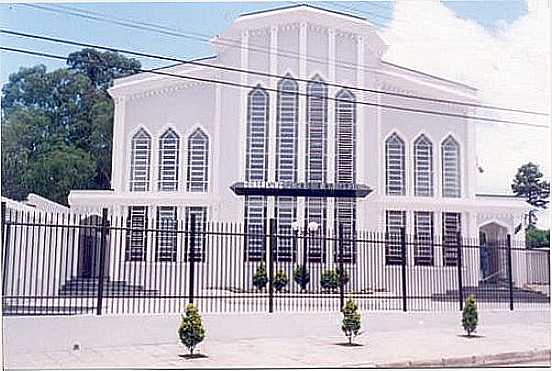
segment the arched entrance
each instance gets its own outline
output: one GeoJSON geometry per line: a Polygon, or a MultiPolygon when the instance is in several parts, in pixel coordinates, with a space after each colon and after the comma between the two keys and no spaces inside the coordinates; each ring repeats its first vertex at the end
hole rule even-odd
{"type": "Polygon", "coordinates": [[[499,284],[507,279],[507,255],[508,251],[507,241],[508,227],[495,221],[491,221],[480,226],[479,230],[480,242],[480,282],[486,284],[499,284]]]}
{"type": "MultiPolygon", "coordinates": [[[[101,230],[102,218],[98,215],[91,215],[80,220],[79,237],[79,246],[77,272],[77,276],[80,278],[88,278],[97,277],[99,273],[100,254],[101,244],[101,230]]],[[[109,228],[106,238],[106,253],[104,263],[104,272],[108,273],[109,261],[109,250],[110,245],[109,240],[109,228]]]]}

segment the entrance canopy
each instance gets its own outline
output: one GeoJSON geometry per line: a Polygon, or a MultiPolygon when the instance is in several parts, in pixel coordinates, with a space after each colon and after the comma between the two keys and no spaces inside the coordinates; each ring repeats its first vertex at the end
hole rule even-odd
{"type": "Polygon", "coordinates": [[[298,183],[294,182],[256,182],[236,182],[230,188],[237,196],[282,196],[305,197],[340,198],[365,198],[372,190],[367,186],[362,184],[348,183],[336,183],[302,182],[298,183]]]}

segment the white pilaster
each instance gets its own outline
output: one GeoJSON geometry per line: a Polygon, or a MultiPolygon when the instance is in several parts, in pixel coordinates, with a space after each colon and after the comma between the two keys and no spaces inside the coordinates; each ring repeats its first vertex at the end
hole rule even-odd
{"type": "MultiPolygon", "coordinates": [[[[327,145],[327,155],[326,160],[327,174],[326,172],[327,182],[334,182],[335,178],[335,154],[336,134],[335,111],[336,102],[331,98],[334,98],[337,90],[334,86],[328,86],[328,112],[327,135],[326,141],[327,145]]],[[[328,30],[328,81],[332,83],[336,82],[336,69],[335,65],[336,57],[336,44],[335,29],[331,26],[328,30]]],[[[335,199],[331,198],[327,200],[328,223],[333,223],[335,212],[335,199]]]]}
{"type": "MultiPolygon", "coordinates": [[[[239,156],[239,180],[245,180],[245,161],[247,130],[246,126],[247,114],[247,102],[248,90],[244,88],[239,90],[240,91],[239,124],[240,131],[239,132],[239,149],[240,147],[239,156]]],[[[241,68],[247,70],[248,68],[248,58],[249,56],[248,51],[249,35],[247,31],[242,33],[241,40],[241,53],[240,62],[241,68]]],[[[244,85],[248,83],[248,74],[244,73],[240,73],[240,83],[244,85]]]]}
{"type": "Polygon", "coordinates": [[[129,165],[126,160],[127,158],[125,148],[125,143],[127,143],[128,138],[125,137],[125,123],[126,101],[123,97],[118,97],[115,99],[114,116],[113,138],[112,149],[112,161],[111,184],[111,188],[117,191],[124,191],[123,187],[128,186],[124,183],[125,175],[129,170],[128,167],[129,165]]]}
{"type": "MultiPolygon", "coordinates": [[[[477,183],[476,185],[477,177],[477,160],[476,156],[477,152],[476,147],[476,132],[475,122],[470,119],[466,119],[466,128],[467,138],[464,150],[462,149],[466,155],[464,157],[461,151],[461,156],[466,160],[463,167],[463,172],[462,187],[466,188],[462,190],[462,197],[471,199],[475,198],[477,183]]],[[[471,109],[466,112],[468,115],[473,114],[473,110],[471,109]]]]}
{"type": "MultiPolygon", "coordinates": [[[[220,173],[221,159],[221,146],[222,140],[220,136],[220,129],[222,124],[221,119],[222,102],[221,101],[222,88],[220,84],[215,84],[215,103],[214,126],[214,136],[210,142],[211,161],[210,162],[208,178],[209,180],[207,189],[218,197],[222,197],[220,180],[218,176],[220,173]]],[[[217,204],[209,215],[209,219],[214,220],[220,220],[219,207],[217,204]]]]}
{"type": "MultiPolygon", "coordinates": [[[[270,99],[269,108],[269,127],[268,133],[269,137],[268,144],[268,177],[267,181],[275,181],[276,163],[276,148],[277,126],[277,93],[274,91],[270,91],[269,94],[270,99]]],[[[270,30],[270,43],[269,56],[270,74],[275,75],[277,74],[277,58],[278,36],[278,26],[272,26],[270,30]]],[[[275,197],[268,197],[267,213],[269,218],[274,217],[275,201],[275,197]]],[[[278,85],[278,79],[274,78],[269,80],[268,86],[272,89],[277,89],[278,85]]]]}
{"type": "MultiPolygon", "coordinates": [[[[365,105],[357,104],[356,109],[356,183],[367,183],[365,166],[368,166],[365,151],[367,141],[366,134],[366,114],[365,105]]],[[[361,87],[366,86],[364,66],[365,61],[364,56],[364,38],[361,36],[357,36],[357,61],[356,86],[361,87]]],[[[362,206],[362,200],[357,201],[357,220],[361,221],[358,223],[361,228],[365,228],[365,211],[362,206]]],[[[365,92],[359,91],[352,91],[355,96],[357,101],[367,101],[365,92]]]]}

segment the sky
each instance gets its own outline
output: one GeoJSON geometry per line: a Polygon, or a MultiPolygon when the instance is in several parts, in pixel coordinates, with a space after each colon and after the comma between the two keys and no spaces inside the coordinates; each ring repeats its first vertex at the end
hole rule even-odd
{"type": "MultiPolygon", "coordinates": [[[[383,59],[391,62],[468,84],[478,88],[482,103],[508,107],[550,112],[550,0],[485,1],[399,0],[394,2],[361,2],[329,1],[307,2],[317,6],[362,16],[372,22],[389,47],[383,59]]],[[[20,31],[171,56],[184,59],[211,56],[214,52],[206,41],[223,31],[239,14],[293,4],[295,2],[210,2],[148,3],[144,2],[124,3],[80,3],[38,4],[67,12],[75,8],[139,22],[155,23],[187,33],[187,37],[177,37],[127,28],[117,25],[34,8],[30,4],[0,3],[0,21],[4,28],[20,31]]],[[[531,161],[540,165],[545,177],[549,178],[551,173],[550,130],[517,125],[476,122],[478,161],[484,171],[478,175],[478,191],[482,193],[511,193],[510,184],[514,174],[521,164],[531,161]]],[[[64,62],[2,52],[0,56],[0,82],[4,84],[10,74],[22,67],[43,63],[50,69],[62,67],[64,62]]],[[[5,46],[40,50],[55,54],[66,55],[77,49],[71,47],[1,35],[0,42],[5,46]]],[[[550,117],[482,110],[478,115],[549,125],[550,117]]],[[[140,59],[145,69],[167,65],[162,61],[140,59]]],[[[547,212],[539,217],[541,226],[550,224],[547,212]]]]}

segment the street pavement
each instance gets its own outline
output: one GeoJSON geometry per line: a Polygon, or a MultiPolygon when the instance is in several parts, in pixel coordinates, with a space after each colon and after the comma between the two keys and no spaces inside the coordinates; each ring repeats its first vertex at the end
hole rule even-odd
{"type": "Polygon", "coordinates": [[[175,325],[175,340],[167,343],[110,347],[95,347],[43,352],[12,352],[4,355],[4,367],[9,369],[26,368],[52,369],[56,368],[210,368],[279,367],[283,368],[364,367],[426,367],[439,365],[452,367],[479,366],[494,358],[493,365],[546,366],[550,364],[550,320],[545,319],[531,323],[482,323],[474,338],[464,337],[459,318],[448,327],[429,327],[371,331],[369,323],[355,340],[358,346],[345,346],[346,338],[339,335],[339,324],[337,323],[335,336],[274,337],[267,336],[243,337],[238,339],[221,341],[210,337],[208,327],[205,341],[198,346],[198,351],[207,357],[189,359],[181,356],[188,352],[178,341],[175,325]],[[526,359],[529,353],[540,354],[539,359],[526,359]]]}

